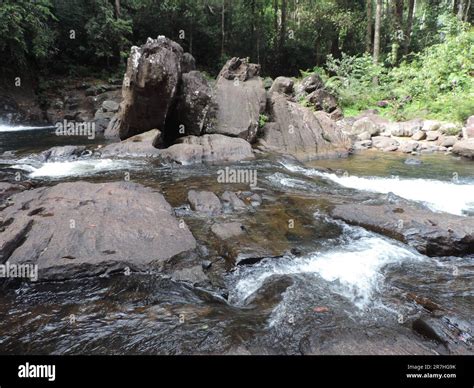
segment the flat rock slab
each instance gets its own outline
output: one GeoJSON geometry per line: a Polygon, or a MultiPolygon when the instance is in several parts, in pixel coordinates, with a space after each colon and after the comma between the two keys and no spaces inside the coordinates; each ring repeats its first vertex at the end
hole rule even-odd
{"type": "Polygon", "coordinates": [[[154,129],[142,134],[136,135],[120,142],[107,145],[99,150],[102,157],[150,157],[152,158],[160,156],[160,149],[156,148],[160,143],[161,133],[158,129],[154,129]]]}
{"type": "Polygon", "coordinates": [[[196,241],[186,225],[177,221],[171,207],[160,193],[140,185],[128,182],[101,183],[73,182],[26,191],[12,197],[13,204],[2,211],[0,216],[4,220],[0,235],[0,262],[14,264],[37,264],[40,280],[61,279],[98,275],[111,270],[124,270],[127,266],[132,270],[146,271],[179,254],[193,250],[196,246],[196,241]]]}
{"type": "Polygon", "coordinates": [[[361,226],[372,231],[386,235],[411,245],[421,253],[430,256],[444,256],[469,254],[474,253],[474,218],[459,216],[444,213],[436,213],[424,208],[406,203],[401,204],[384,204],[380,205],[368,204],[348,204],[336,205],[330,212],[332,217],[342,220],[350,224],[361,226]]]}

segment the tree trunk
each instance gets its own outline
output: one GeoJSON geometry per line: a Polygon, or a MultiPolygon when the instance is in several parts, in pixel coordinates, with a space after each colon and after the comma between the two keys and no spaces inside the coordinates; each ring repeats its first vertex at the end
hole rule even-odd
{"type": "Polygon", "coordinates": [[[464,12],[464,0],[459,0],[458,4],[457,13],[457,17],[459,20],[463,20],[464,12]]]}
{"type": "Polygon", "coordinates": [[[251,0],[251,42],[252,46],[251,51],[252,55],[252,59],[255,60],[256,56],[256,50],[257,52],[256,45],[255,33],[256,31],[256,18],[255,13],[256,9],[255,4],[255,0],[251,0]]]}
{"type": "Polygon", "coordinates": [[[404,43],[404,55],[407,55],[409,51],[411,40],[411,36],[413,23],[414,11],[415,0],[408,0],[408,12],[406,26],[404,34],[405,38],[404,43]]]}
{"type": "Polygon", "coordinates": [[[116,19],[119,19],[121,16],[121,7],[120,0],[115,0],[115,13],[116,19]]]}
{"type": "Polygon", "coordinates": [[[469,14],[470,14],[471,0],[468,0],[465,12],[464,21],[464,22],[468,22],[470,21],[469,14]]]}
{"type": "Polygon", "coordinates": [[[380,52],[380,38],[381,28],[382,0],[376,0],[376,5],[375,24],[374,39],[373,60],[374,64],[378,64],[379,60],[380,52]]]}
{"type": "Polygon", "coordinates": [[[286,28],[287,8],[287,0],[282,0],[281,7],[281,23],[280,30],[279,45],[279,49],[281,55],[282,51],[285,44],[286,32],[286,28]]]}
{"type": "Polygon", "coordinates": [[[225,4],[226,0],[222,0],[221,22],[221,58],[223,58],[225,54],[225,4]]]}
{"type": "Polygon", "coordinates": [[[393,6],[393,14],[394,36],[393,34],[394,39],[392,43],[392,62],[395,66],[399,61],[399,50],[404,37],[403,24],[403,18],[404,0],[394,0],[393,6]]]}
{"type": "Polygon", "coordinates": [[[372,0],[367,0],[366,3],[367,20],[366,37],[366,52],[369,53],[372,51],[372,0]]]}
{"type": "Polygon", "coordinates": [[[278,1],[280,0],[273,0],[274,14],[274,31],[277,36],[279,30],[278,25],[278,1]]]}

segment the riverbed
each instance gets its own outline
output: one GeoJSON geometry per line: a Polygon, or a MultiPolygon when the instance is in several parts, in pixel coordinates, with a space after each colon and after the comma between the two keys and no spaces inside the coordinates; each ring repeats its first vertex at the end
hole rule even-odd
{"type": "Polygon", "coordinates": [[[0,152],[8,151],[0,159],[0,179],[14,182],[16,174],[38,186],[78,180],[106,182],[126,179],[158,189],[183,217],[201,246],[205,246],[214,267],[222,269],[211,287],[197,287],[157,273],[114,274],[97,278],[86,278],[57,282],[24,282],[15,286],[4,284],[0,296],[0,354],[368,354],[472,354],[474,295],[474,257],[427,257],[401,242],[331,218],[326,211],[333,198],[384,198],[390,193],[427,206],[429,210],[469,217],[474,216],[474,168],[471,162],[451,155],[437,154],[413,156],[420,164],[405,164],[408,155],[368,151],[343,159],[318,161],[302,164],[288,158],[263,156],[231,167],[251,169],[257,171],[257,192],[262,196],[262,205],[255,211],[238,217],[248,230],[245,235],[225,244],[225,250],[236,250],[233,254],[258,256],[259,260],[249,265],[231,266],[222,258],[223,244],[209,235],[208,227],[212,221],[182,209],[189,189],[209,190],[215,192],[249,190],[249,185],[217,182],[219,166],[170,167],[142,159],[86,159],[42,164],[30,156],[52,146],[75,143],[93,146],[104,144],[101,140],[59,138],[52,134],[52,128],[0,132],[0,152]],[[413,330],[413,321],[428,314],[410,295],[427,298],[442,306],[460,333],[449,347],[413,330]]]}

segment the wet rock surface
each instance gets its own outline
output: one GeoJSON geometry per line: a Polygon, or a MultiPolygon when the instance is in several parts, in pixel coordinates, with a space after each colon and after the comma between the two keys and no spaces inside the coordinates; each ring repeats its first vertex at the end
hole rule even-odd
{"type": "Polygon", "coordinates": [[[50,188],[45,187],[23,192],[12,197],[11,204],[1,212],[4,229],[0,237],[0,256],[3,264],[7,261],[11,264],[38,264],[39,279],[65,279],[96,275],[114,270],[124,271],[126,267],[139,271],[148,270],[181,253],[193,250],[196,245],[194,238],[185,225],[179,225],[173,214],[172,209],[161,194],[139,185],[125,182],[94,184],[83,182],[59,184],[50,188]]]}
{"type": "Polygon", "coordinates": [[[159,147],[161,143],[162,135],[160,131],[156,129],[154,129],[147,132],[133,136],[125,140],[118,143],[113,143],[98,149],[98,151],[102,157],[152,157],[150,158],[158,157],[160,153],[159,147]]]}
{"type": "Polygon", "coordinates": [[[357,204],[337,205],[331,212],[332,216],[354,225],[358,225],[400,240],[412,246],[420,252],[429,256],[465,255],[474,253],[474,220],[470,217],[457,216],[444,213],[435,213],[425,208],[412,205],[404,201],[394,204],[357,204]]]}
{"type": "Polygon", "coordinates": [[[218,197],[213,193],[209,191],[198,191],[192,190],[188,192],[188,201],[191,205],[191,209],[197,212],[206,214],[210,216],[220,214],[222,211],[222,205],[218,197]]]}

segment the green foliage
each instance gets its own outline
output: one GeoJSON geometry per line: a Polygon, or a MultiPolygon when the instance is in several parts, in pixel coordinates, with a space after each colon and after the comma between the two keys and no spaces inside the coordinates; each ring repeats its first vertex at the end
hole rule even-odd
{"type": "Polygon", "coordinates": [[[49,0],[38,0],[33,2],[22,0],[5,0],[0,3],[0,52],[6,64],[15,66],[25,67],[29,60],[34,61],[41,60],[47,57],[50,50],[53,46],[55,38],[55,34],[47,23],[56,20],[51,11],[52,5],[49,0]]]}
{"type": "MultiPolygon", "coordinates": [[[[466,25],[456,22],[456,28],[451,26],[442,43],[435,44],[427,48],[420,53],[414,54],[410,62],[404,61],[399,67],[391,68],[386,66],[373,64],[370,55],[352,56],[344,54],[338,60],[329,55],[323,78],[326,82],[326,87],[336,93],[344,109],[351,114],[363,110],[377,107],[377,102],[383,100],[389,102],[385,114],[397,119],[407,118],[422,114],[428,117],[458,121],[463,121],[474,112],[474,83],[473,79],[474,69],[474,30],[466,25]],[[375,78],[379,83],[374,83],[375,78]]],[[[321,69],[316,70],[321,74],[321,69]]]]}
{"type": "Polygon", "coordinates": [[[260,114],[259,118],[259,122],[258,124],[259,128],[263,128],[268,121],[269,121],[269,117],[268,116],[264,114],[260,114]]]}
{"type": "MultiPolygon", "coordinates": [[[[380,64],[373,64],[370,54],[364,54],[367,25],[365,0],[126,0],[120,0],[120,13],[115,8],[116,0],[0,0],[0,71],[23,69],[46,79],[53,74],[79,78],[87,76],[100,78],[121,77],[131,45],[141,45],[149,38],[164,35],[176,41],[196,58],[199,67],[213,78],[230,57],[239,56],[261,65],[263,76],[296,76],[300,68],[312,68],[311,72],[301,72],[302,77],[316,71],[322,78],[327,88],[335,93],[347,113],[354,114],[363,109],[376,108],[385,115],[397,118],[412,117],[421,111],[428,116],[461,121],[473,112],[472,30],[454,16],[452,7],[447,0],[417,0],[411,35],[407,36],[394,21],[394,12],[384,12],[382,20],[380,64]],[[382,100],[388,103],[387,108],[377,108],[377,103],[382,100]]],[[[407,1],[403,25],[406,21],[407,1]]],[[[472,13],[466,17],[472,21],[472,13]]]]}
{"type": "Polygon", "coordinates": [[[106,0],[96,1],[96,11],[94,16],[86,23],[85,28],[87,38],[90,43],[89,48],[93,50],[91,54],[99,58],[104,58],[107,62],[114,58],[126,58],[131,44],[129,38],[132,33],[132,24],[131,20],[126,20],[121,18],[115,19],[113,6],[106,0]]]}

